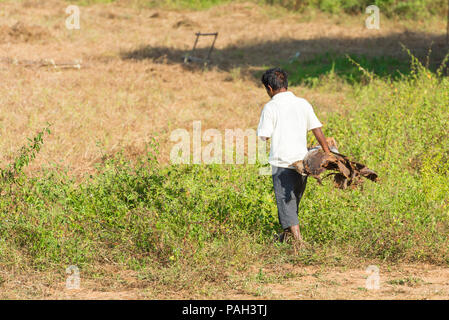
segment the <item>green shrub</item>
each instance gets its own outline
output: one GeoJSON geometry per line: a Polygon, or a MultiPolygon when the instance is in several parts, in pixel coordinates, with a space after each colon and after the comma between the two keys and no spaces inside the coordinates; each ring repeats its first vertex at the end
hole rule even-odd
{"type": "MultiPolygon", "coordinates": [[[[308,8],[315,8],[329,13],[336,14],[343,12],[350,14],[365,14],[365,9],[370,5],[376,5],[379,7],[381,14],[391,17],[422,18],[427,18],[431,15],[435,15],[446,16],[447,0],[252,0],[257,3],[280,6],[284,7],[290,10],[304,10],[308,8]]],[[[207,9],[215,5],[237,1],[229,0],[134,0],[142,6],[163,6],[171,8],[207,9]]],[[[73,2],[84,5],[99,3],[109,3],[116,0],[78,0],[73,2]]]]}

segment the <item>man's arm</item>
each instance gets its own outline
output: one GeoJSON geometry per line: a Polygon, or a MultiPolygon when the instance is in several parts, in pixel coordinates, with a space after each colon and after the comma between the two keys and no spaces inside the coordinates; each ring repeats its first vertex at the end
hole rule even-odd
{"type": "Polygon", "coordinates": [[[325,137],[321,129],[321,127],[317,127],[319,128],[312,129],[312,131],[322,148],[325,153],[330,153],[330,150],[325,137]]]}

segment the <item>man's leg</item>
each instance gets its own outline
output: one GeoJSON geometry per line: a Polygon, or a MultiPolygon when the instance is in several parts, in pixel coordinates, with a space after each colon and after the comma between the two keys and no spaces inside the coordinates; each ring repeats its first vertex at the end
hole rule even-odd
{"type": "Polygon", "coordinates": [[[289,227],[287,230],[292,233],[294,239],[299,241],[303,241],[302,237],[300,233],[299,225],[296,225],[289,227]]]}
{"type": "MultiPolygon", "coordinates": [[[[299,174],[298,175],[298,182],[299,183],[295,184],[294,193],[296,200],[296,205],[297,215],[300,202],[304,193],[307,182],[307,176],[303,176],[299,174]]],[[[290,227],[290,231],[292,234],[295,240],[297,240],[303,242],[303,240],[300,231],[299,224],[290,227]]]]}
{"type": "Polygon", "coordinates": [[[292,234],[295,240],[302,241],[302,239],[299,228],[298,211],[298,206],[303,193],[304,193],[307,177],[301,175],[294,170],[290,169],[273,167],[273,176],[272,174],[274,188],[278,211],[279,220],[284,231],[278,238],[282,242],[288,234],[292,234]]]}

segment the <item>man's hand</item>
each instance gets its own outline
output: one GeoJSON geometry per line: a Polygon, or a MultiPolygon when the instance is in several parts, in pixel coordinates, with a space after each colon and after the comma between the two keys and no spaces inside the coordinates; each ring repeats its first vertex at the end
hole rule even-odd
{"type": "Polygon", "coordinates": [[[319,128],[312,129],[312,131],[322,148],[325,153],[329,154],[331,153],[325,137],[321,129],[321,127],[317,127],[319,128]]]}

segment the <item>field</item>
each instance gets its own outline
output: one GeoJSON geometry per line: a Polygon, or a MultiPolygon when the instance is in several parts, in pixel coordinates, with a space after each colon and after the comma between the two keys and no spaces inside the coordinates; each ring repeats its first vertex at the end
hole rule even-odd
{"type": "MultiPolygon", "coordinates": [[[[0,1],[0,136],[0,276],[1,298],[102,298],[111,299],[224,298],[353,299],[394,298],[449,299],[449,136],[449,89],[445,16],[431,11],[423,19],[395,9],[382,16],[380,30],[365,29],[365,15],[352,13],[345,7],[327,10],[315,5],[295,11],[274,5],[250,2],[205,1],[195,7],[183,1],[158,5],[141,1],[80,1],[81,29],[72,31],[65,27],[67,1],[0,1]],[[310,178],[300,209],[300,228],[312,248],[294,255],[291,246],[275,244],[272,235],[279,231],[271,177],[257,174],[261,164],[221,165],[177,165],[170,163],[171,133],[178,128],[192,130],[193,121],[201,121],[201,129],[256,129],[261,109],[268,99],[259,79],[263,69],[280,65],[290,73],[290,90],[310,101],[324,125],[324,133],[337,139],[341,151],[379,172],[379,183],[366,182],[361,189],[335,190],[329,180],[322,187],[310,178]],[[182,57],[190,52],[197,31],[219,33],[210,65],[182,64],[182,57]],[[72,264],[80,269],[81,289],[66,289],[66,268],[72,264]],[[366,290],[367,266],[380,267],[380,290],[366,290]],[[48,58],[58,64],[80,61],[81,68],[54,68],[48,58]]],[[[204,55],[210,42],[201,39],[199,53],[204,55]]]]}

